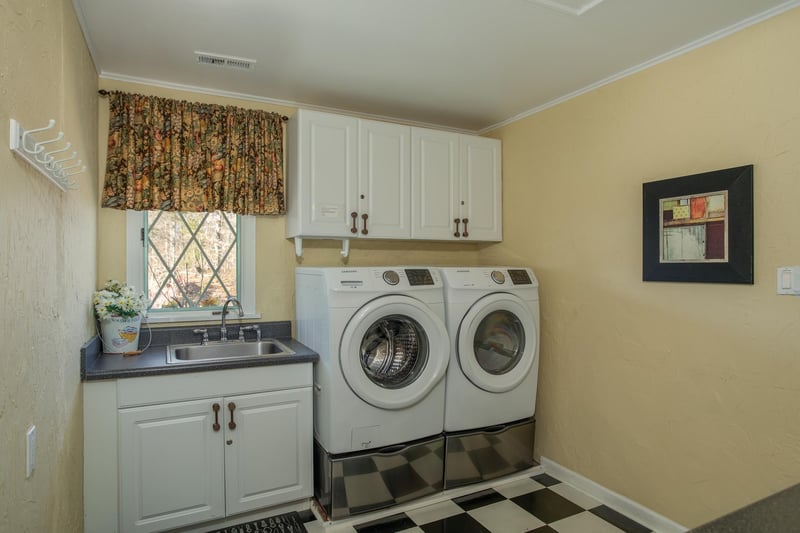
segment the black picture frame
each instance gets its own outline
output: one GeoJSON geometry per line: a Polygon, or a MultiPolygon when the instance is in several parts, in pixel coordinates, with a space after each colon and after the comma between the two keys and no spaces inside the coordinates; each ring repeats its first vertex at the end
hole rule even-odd
{"type": "Polygon", "coordinates": [[[643,188],[643,281],[754,284],[753,182],[753,164],[686,176],[644,183],[643,188]],[[726,210],[727,254],[726,260],[710,261],[692,261],[670,262],[662,261],[663,231],[662,224],[667,217],[662,210],[661,200],[713,193],[727,190],[726,210]]]}

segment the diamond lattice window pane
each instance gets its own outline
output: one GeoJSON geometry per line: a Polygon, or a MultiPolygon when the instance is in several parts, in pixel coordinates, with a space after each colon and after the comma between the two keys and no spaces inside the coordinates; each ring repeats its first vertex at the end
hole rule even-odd
{"type": "Polygon", "coordinates": [[[147,236],[147,291],[151,310],[220,307],[228,297],[238,294],[237,260],[238,256],[236,215],[218,212],[208,213],[189,213],[150,211],[148,215],[147,236]]]}

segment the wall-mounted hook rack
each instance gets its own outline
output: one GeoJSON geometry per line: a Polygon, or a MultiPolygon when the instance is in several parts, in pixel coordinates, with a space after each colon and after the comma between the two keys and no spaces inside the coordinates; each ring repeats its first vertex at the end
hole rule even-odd
{"type": "MultiPolygon", "coordinates": [[[[301,258],[303,255],[303,237],[294,237],[295,253],[297,258],[301,258]]],[[[344,259],[348,258],[350,251],[350,239],[342,239],[342,248],[340,254],[344,259]]]]}
{"type": "Polygon", "coordinates": [[[25,160],[51,181],[60,189],[64,191],[77,188],[74,182],[70,177],[86,170],[86,166],[81,166],[81,159],[67,166],[62,165],[77,158],[77,151],[67,157],[56,159],[56,155],[71,149],[71,143],[66,143],[65,146],[48,151],[48,145],[63,141],[64,132],[58,132],[54,138],[42,141],[37,141],[32,134],[44,132],[55,128],[55,120],[51,119],[46,126],[26,131],[17,120],[10,119],[10,129],[9,144],[11,150],[25,160]]]}

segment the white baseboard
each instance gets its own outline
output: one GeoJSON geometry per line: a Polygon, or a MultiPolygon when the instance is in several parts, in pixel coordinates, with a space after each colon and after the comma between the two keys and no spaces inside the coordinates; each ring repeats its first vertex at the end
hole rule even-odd
{"type": "Polygon", "coordinates": [[[545,472],[562,481],[584,492],[600,502],[649,528],[658,533],[680,533],[688,531],[686,527],[674,522],[650,509],[595,482],[545,457],[541,457],[540,463],[544,468],[545,472]]]}

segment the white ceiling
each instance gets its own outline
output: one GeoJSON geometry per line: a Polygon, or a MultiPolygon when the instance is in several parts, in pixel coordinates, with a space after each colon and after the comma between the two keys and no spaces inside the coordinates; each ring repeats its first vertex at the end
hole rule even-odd
{"type": "Polygon", "coordinates": [[[100,77],[251,98],[258,100],[470,131],[483,131],[711,41],[800,4],[798,0],[132,0],[72,0],[100,77]],[[249,71],[198,64],[195,51],[256,60],[249,71]]]}

